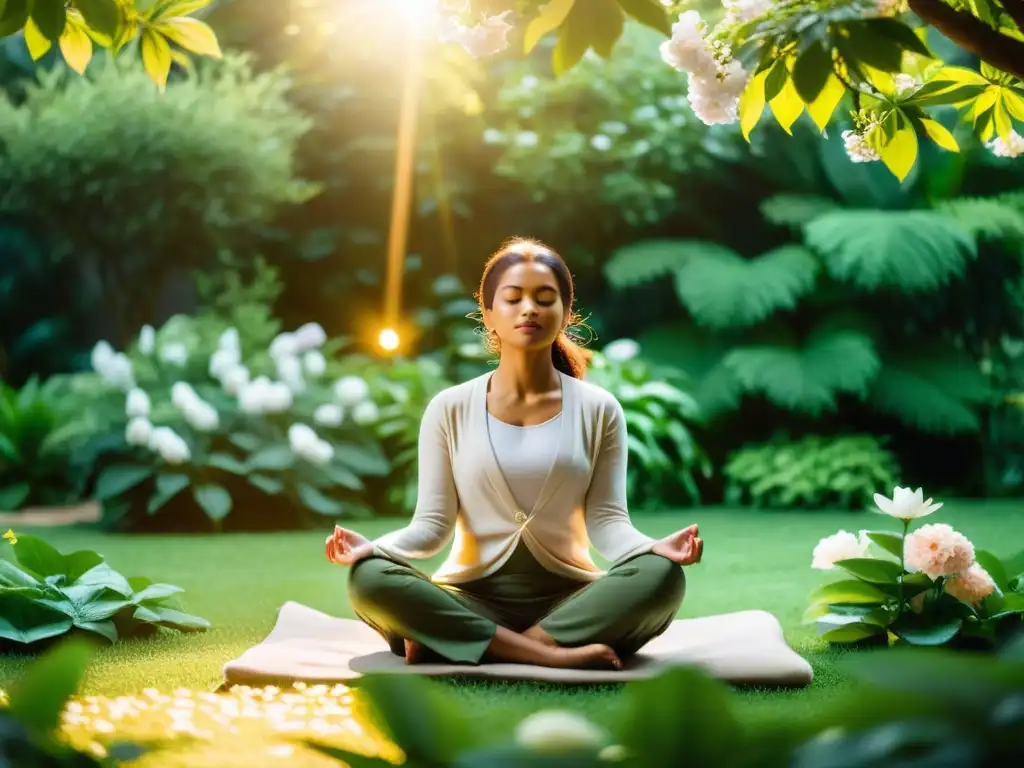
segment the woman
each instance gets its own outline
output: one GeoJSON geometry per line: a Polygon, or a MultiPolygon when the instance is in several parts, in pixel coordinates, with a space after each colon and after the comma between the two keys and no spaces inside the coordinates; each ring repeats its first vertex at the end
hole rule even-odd
{"type": "Polygon", "coordinates": [[[328,560],[352,567],[347,585],[356,614],[388,640],[392,651],[412,663],[434,656],[455,664],[500,661],[568,668],[621,668],[622,661],[669,627],[685,594],[682,566],[699,562],[704,548],[695,524],[657,542],[633,528],[625,500],[627,436],[622,407],[610,393],[582,380],[588,358],[564,333],[572,317],[574,291],[570,272],[560,256],[536,240],[513,239],[487,262],[478,295],[489,340],[500,354],[497,370],[444,390],[428,404],[420,427],[418,501],[410,525],[372,541],[338,526],[325,543],[328,560]],[[436,555],[454,538],[451,555],[431,578],[408,562],[436,555]],[[589,556],[590,543],[613,565],[603,574],[589,556]]]}

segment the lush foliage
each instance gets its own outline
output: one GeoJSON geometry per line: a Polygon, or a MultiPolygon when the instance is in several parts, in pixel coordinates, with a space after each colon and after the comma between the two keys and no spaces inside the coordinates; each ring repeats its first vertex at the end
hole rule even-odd
{"type": "Polygon", "coordinates": [[[863,508],[879,487],[893,487],[900,471],[895,455],[883,446],[882,441],[871,435],[847,435],[835,437],[810,435],[796,440],[779,437],[763,444],[741,448],[732,454],[722,469],[727,481],[725,496],[726,503],[771,508],[863,508]]]}
{"type": "MultiPolygon", "coordinates": [[[[556,75],[573,68],[589,50],[611,58],[628,16],[671,37],[659,47],[666,64],[688,74],[690,106],[708,124],[740,122],[747,136],[768,108],[775,121],[787,131],[805,111],[823,132],[846,98],[851,100],[852,127],[844,133],[852,159],[859,162],[881,160],[898,179],[904,179],[916,161],[920,142],[931,142],[948,151],[959,152],[959,143],[934,110],[949,105],[961,110],[962,120],[999,155],[1015,156],[1024,151],[1024,141],[1014,125],[1024,119],[1024,10],[1017,0],[998,0],[950,5],[940,0],[849,0],[829,4],[808,0],[723,0],[719,23],[711,28],[696,10],[686,10],[671,27],[664,5],[656,0],[602,0],[589,4],[573,0],[558,0],[549,3],[477,0],[460,13],[461,4],[449,3],[448,37],[478,55],[491,55],[507,48],[515,20],[516,44],[529,53],[547,33],[558,30],[551,63],[556,75]],[[982,60],[981,71],[946,63],[949,57],[937,53],[929,27],[982,60]]],[[[689,8],[689,3],[677,3],[675,10],[689,8]]]]}
{"type": "Polygon", "coordinates": [[[111,568],[100,554],[89,549],[64,554],[36,536],[18,536],[12,531],[6,537],[15,559],[0,558],[0,643],[10,646],[34,648],[70,633],[83,633],[112,643],[124,638],[150,634],[160,628],[184,631],[202,631],[209,627],[207,620],[182,612],[174,597],[183,590],[173,585],[157,583],[143,577],[126,578],[111,568]]]}
{"type": "MultiPolygon", "coordinates": [[[[909,752],[936,763],[979,766],[997,764],[1019,753],[1019,740],[1024,733],[1024,722],[1019,705],[1024,676],[1024,636],[1020,636],[997,657],[964,658],[945,650],[925,654],[915,648],[845,661],[844,669],[867,686],[803,723],[780,718],[750,727],[740,722],[733,709],[734,692],[697,669],[680,667],[627,687],[628,707],[614,732],[605,732],[587,719],[567,711],[540,711],[518,723],[512,743],[496,743],[462,725],[456,702],[437,684],[412,675],[369,676],[360,682],[381,722],[412,764],[467,768],[494,768],[523,765],[584,768],[614,765],[630,768],[664,764],[674,756],[688,755],[694,764],[752,767],[782,765],[863,768],[893,764],[909,752]]],[[[390,763],[314,742],[318,750],[353,766],[382,768],[390,763]]]]}
{"type": "Polygon", "coordinates": [[[639,347],[633,340],[623,339],[611,343],[593,355],[586,379],[612,393],[623,407],[628,434],[628,460],[627,491],[631,504],[637,508],[661,508],[682,503],[697,503],[701,500],[696,478],[709,476],[712,466],[692,431],[703,420],[699,408],[689,391],[689,382],[677,369],[655,366],[639,357],[639,347]]]}
{"type": "Polygon", "coordinates": [[[824,639],[838,644],[871,641],[936,646],[956,641],[966,644],[997,645],[1013,632],[1019,632],[1024,611],[1024,551],[1005,561],[988,551],[976,550],[969,540],[946,524],[930,523],[911,531],[912,521],[933,513],[942,504],[934,504],[920,492],[896,487],[892,499],[875,495],[880,512],[902,522],[902,531],[861,531],[859,536],[843,531],[821,540],[814,551],[812,567],[828,571],[840,568],[848,578],[824,585],[812,594],[805,619],[816,623],[824,639]]]}
{"type": "Polygon", "coordinates": [[[40,72],[38,85],[29,86],[25,99],[16,103],[0,95],[0,212],[9,228],[16,225],[30,234],[45,233],[41,256],[48,264],[64,260],[75,267],[59,273],[79,284],[84,312],[101,308],[118,323],[119,343],[151,317],[172,276],[180,279],[191,266],[211,266],[219,249],[240,250],[252,242],[254,234],[280,211],[308,198],[315,188],[297,179],[293,152],[309,123],[287,100],[288,82],[280,72],[254,74],[247,58],[234,56],[161,93],[145,86],[145,74],[116,62],[106,62],[83,78],[56,71],[40,72]],[[97,206],[119,212],[115,218],[93,216],[97,206]]]}
{"type": "Polygon", "coordinates": [[[173,64],[191,67],[190,54],[220,58],[221,52],[214,31],[205,23],[192,15],[211,5],[211,0],[42,0],[4,0],[0,5],[0,37],[7,37],[21,31],[32,58],[38,60],[56,46],[69,67],[80,74],[84,73],[94,55],[94,45],[106,50],[115,56],[131,43],[137,41],[145,71],[162,91],[165,86],[173,64]]]}

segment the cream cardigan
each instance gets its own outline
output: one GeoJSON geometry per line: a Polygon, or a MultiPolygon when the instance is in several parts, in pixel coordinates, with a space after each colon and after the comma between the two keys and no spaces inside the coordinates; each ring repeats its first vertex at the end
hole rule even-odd
{"type": "Polygon", "coordinates": [[[435,582],[453,584],[478,579],[494,572],[504,563],[521,540],[543,566],[554,573],[583,581],[592,581],[604,574],[591,559],[590,544],[611,563],[651,550],[655,541],[632,526],[626,506],[627,433],[622,407],[612,394],[597,386],[560,373],[562,384],[562,413],[558,448],[548,476],[532,511],[518,509],[497,462],[488,435],[486,393],[491,372],[444,390],[431,400],[423,414],[419,437],[419,469],[417,506],[408,525],[373,541],[376,554],[401,562],[434,556],[455,538],[450,555],[432,577],[435,582]]]}

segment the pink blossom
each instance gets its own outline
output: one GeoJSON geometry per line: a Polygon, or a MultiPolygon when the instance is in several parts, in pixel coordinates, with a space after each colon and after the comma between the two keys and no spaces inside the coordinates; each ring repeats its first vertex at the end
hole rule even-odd
{"type": "Polygon", "coordinates": [[[995,582],[986,570],[977,563],[974,563],[964,572],[944,582],[944,590],[954,597],[962,601],[973,604],[977,604],[993,593],[996,587],[995,582]]]}
{"type": "Polygon", "coordinates": [[[836,533],[819,541],[812,554],[812,568],[820,570],[830,570],[834,568],[837,561],[848,559],[862,558],[866,556],[867,548],[870,542],[864,537],[859,538],[854,534],[841,529],[836,533]]]}
{"type": "Polygon", "coordinates": [[[947,524],[937,523],[923,526],[906,537],[904,548],[905,563],[908,571],[922,571],[933,580],[941,576],[947,577],[959,574],[967,570],[974,561],[974,548],[970,541],[947,524]]]}

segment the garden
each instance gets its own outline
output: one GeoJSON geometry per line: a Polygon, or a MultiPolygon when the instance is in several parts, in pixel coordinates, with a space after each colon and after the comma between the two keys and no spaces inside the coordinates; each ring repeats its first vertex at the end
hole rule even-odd
{"type": "MultiPolygon", "coordinates": [[[[1022,0],[280,0],[0,0],[0,766],[477,766],[827,766],[1011,764],[1024,755],[1024,54],[1022,0]],[[511,235],[537,237],[561,253],[572,270],[581,322],[570,331],[592,354],[586,378],[621,403],[628,437],[626,491],[633,525],[657,538],[698,522],[707,553],[687,571],[680,620],[762,610],[777,619],[787,643],[814,671],[807,686],[733,685],[692,664],[624,685],[577,686],[371,673],[350,684],[224,685],[224,665],[266,638],[285,602],[352,619],[344,569],[324,559],[324,537],[338,524],[374,538],[404,526],[416,505],[419,422],[437,393],[494,369],[475,298],[485,260],[511,235]]],[[[417,564],[429,573],[443,553],[417,564]]]]}

